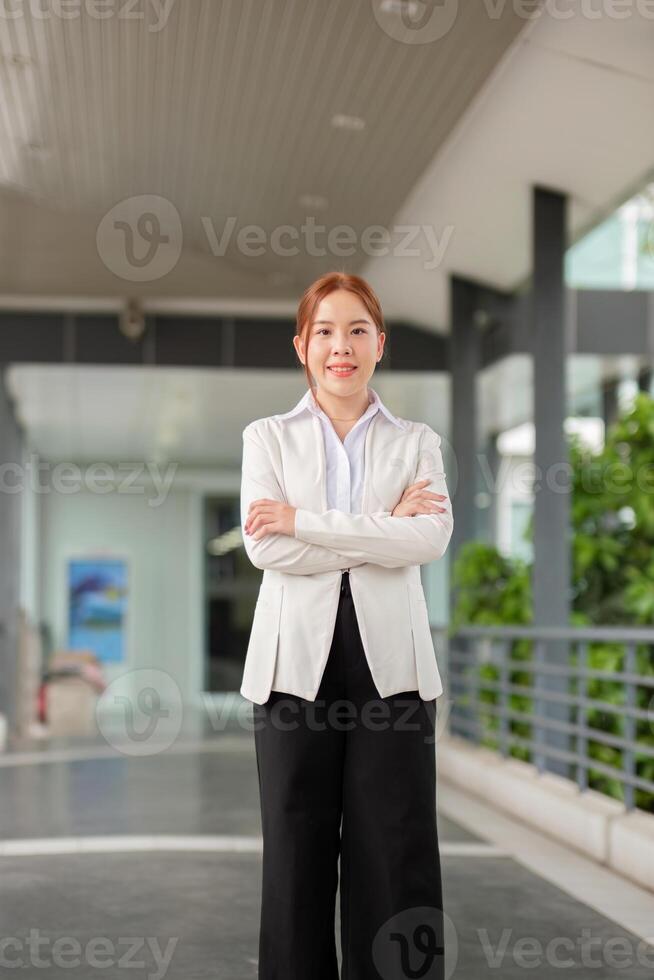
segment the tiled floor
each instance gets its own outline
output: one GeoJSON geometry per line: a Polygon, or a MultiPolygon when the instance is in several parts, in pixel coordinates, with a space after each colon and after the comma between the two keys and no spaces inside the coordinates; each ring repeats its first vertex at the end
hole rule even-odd
{"type": "MultiPolygon", "coordinates": [[[[260,827],[256,767],[251,734],[229,730],[207,740],[178,740],[173,749],[143,758],[108,752],[101,742],[52,747],[44,757],[5,758],[0,765],[0,867],[1,975],[48,978],[147,978],[241,980],[256,978],[260,863],[260,827]],[[80,837],[91,845],[87,853],[79,853],[80,837]]],[[[542,980],[562,977],[652,980],[654,953],[648,966],[639,937],[604,913],[511,854],[516,833],[506,834],[506,818],[493,818],[476,802],[439,785],[439,824],[447,920],[447,976],[468,980],[524,978],[528,972],[542,980]]],[[[529,841],[532,854],[539,838],[535,834],[529,841]]]]}

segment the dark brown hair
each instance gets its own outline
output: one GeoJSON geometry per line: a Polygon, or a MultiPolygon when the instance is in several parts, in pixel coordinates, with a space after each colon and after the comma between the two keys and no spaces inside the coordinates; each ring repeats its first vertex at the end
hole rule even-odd
{"type": "Polygon", "coordinates": [[[311,388],[311,376],[308,365],[308,344],[310,328],[320,303],[324,298],[334,291],[340,289],[348,290],[360,298],[377,328],[377,332],[386,332],[383,314],[378,297],[366,281],[358,276],[341,272],[330,272],[315,280],[304,292],[299,302],[296,319],[296,335],[304,339],[305,359],[304,369],[309,388],[311,388]]]}

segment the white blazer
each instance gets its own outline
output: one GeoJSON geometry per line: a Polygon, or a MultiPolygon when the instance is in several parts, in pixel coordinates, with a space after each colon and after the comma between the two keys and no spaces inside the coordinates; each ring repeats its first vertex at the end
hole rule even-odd
{"type": "Polygon", "coordinates": [[[448,495],[438,434],[424,423],[402,419],[400,428],[379,410],[369,424],[364,443],[364,479],[360,514],[327,508],[325,452],[320,420],[314,413],[292,411],[255,420],[243,429],[241,524],[243,529],[251,502],[262,497],[285,502],[296,508],[295,537],[272,533],[256,541],[242,530],[245,550],[253,564],[264,571],[254,614],[239,693],[259,705],[266,702],[272,690],[286,691],[314,702],[330,651],[340,595],[341,570],[350,568],[350,584],[360,635],[374,683],[382,697],[416,689],[425,701],[443,693],[418,566],[444,557],[453,528],[451,500],[437,501],[447,512],[404,517],[390,516],[405,488],[419,480],[430,479],[427,490],[448,495]]]}

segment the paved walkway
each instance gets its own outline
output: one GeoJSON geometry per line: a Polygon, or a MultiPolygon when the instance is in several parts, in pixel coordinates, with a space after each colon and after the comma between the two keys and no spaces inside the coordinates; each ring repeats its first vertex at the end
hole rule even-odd
{"type": "MultiPolygon", "coordinates": [[[[80,978],[166,977],[170,980],[252,980],[256,974],[261,839],[256,768],[251,734],[229,730],[207,738],[179,738],[173,747],[154,755],[130,757],[99,741],[55,746],[46,752],[0,756],[0,867],[1,975],[80,978]],[[10,970],[9,963],[21,964],[23,970],[10,970]]],[[[439,825],[447,922],[447,976],[464,980],[573,977],[650,980],[654,974],[654,952],[628,924],[650,922],[654,934],[654,898],[531,831],[523,831],[473,798],[439,783],[439,825]]]]}

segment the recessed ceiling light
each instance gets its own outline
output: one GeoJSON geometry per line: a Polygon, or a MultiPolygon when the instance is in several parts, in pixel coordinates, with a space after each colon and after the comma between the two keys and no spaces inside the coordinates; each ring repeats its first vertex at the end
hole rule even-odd
{"type": "Polygon", "coordinates": [[[303,194],[299,199],[299,203],[301,206],[318,210],[325,210],[329,204],[325,196],[308,194],[303,194]]]}
{"type": "Polygon", "coordinates": [[[332,118],[331,123],[333,127],[357,131],[362,130],[365,126],[365,120],[362,118],[357,116],[342,114],[335,114],[332,118]]]}

